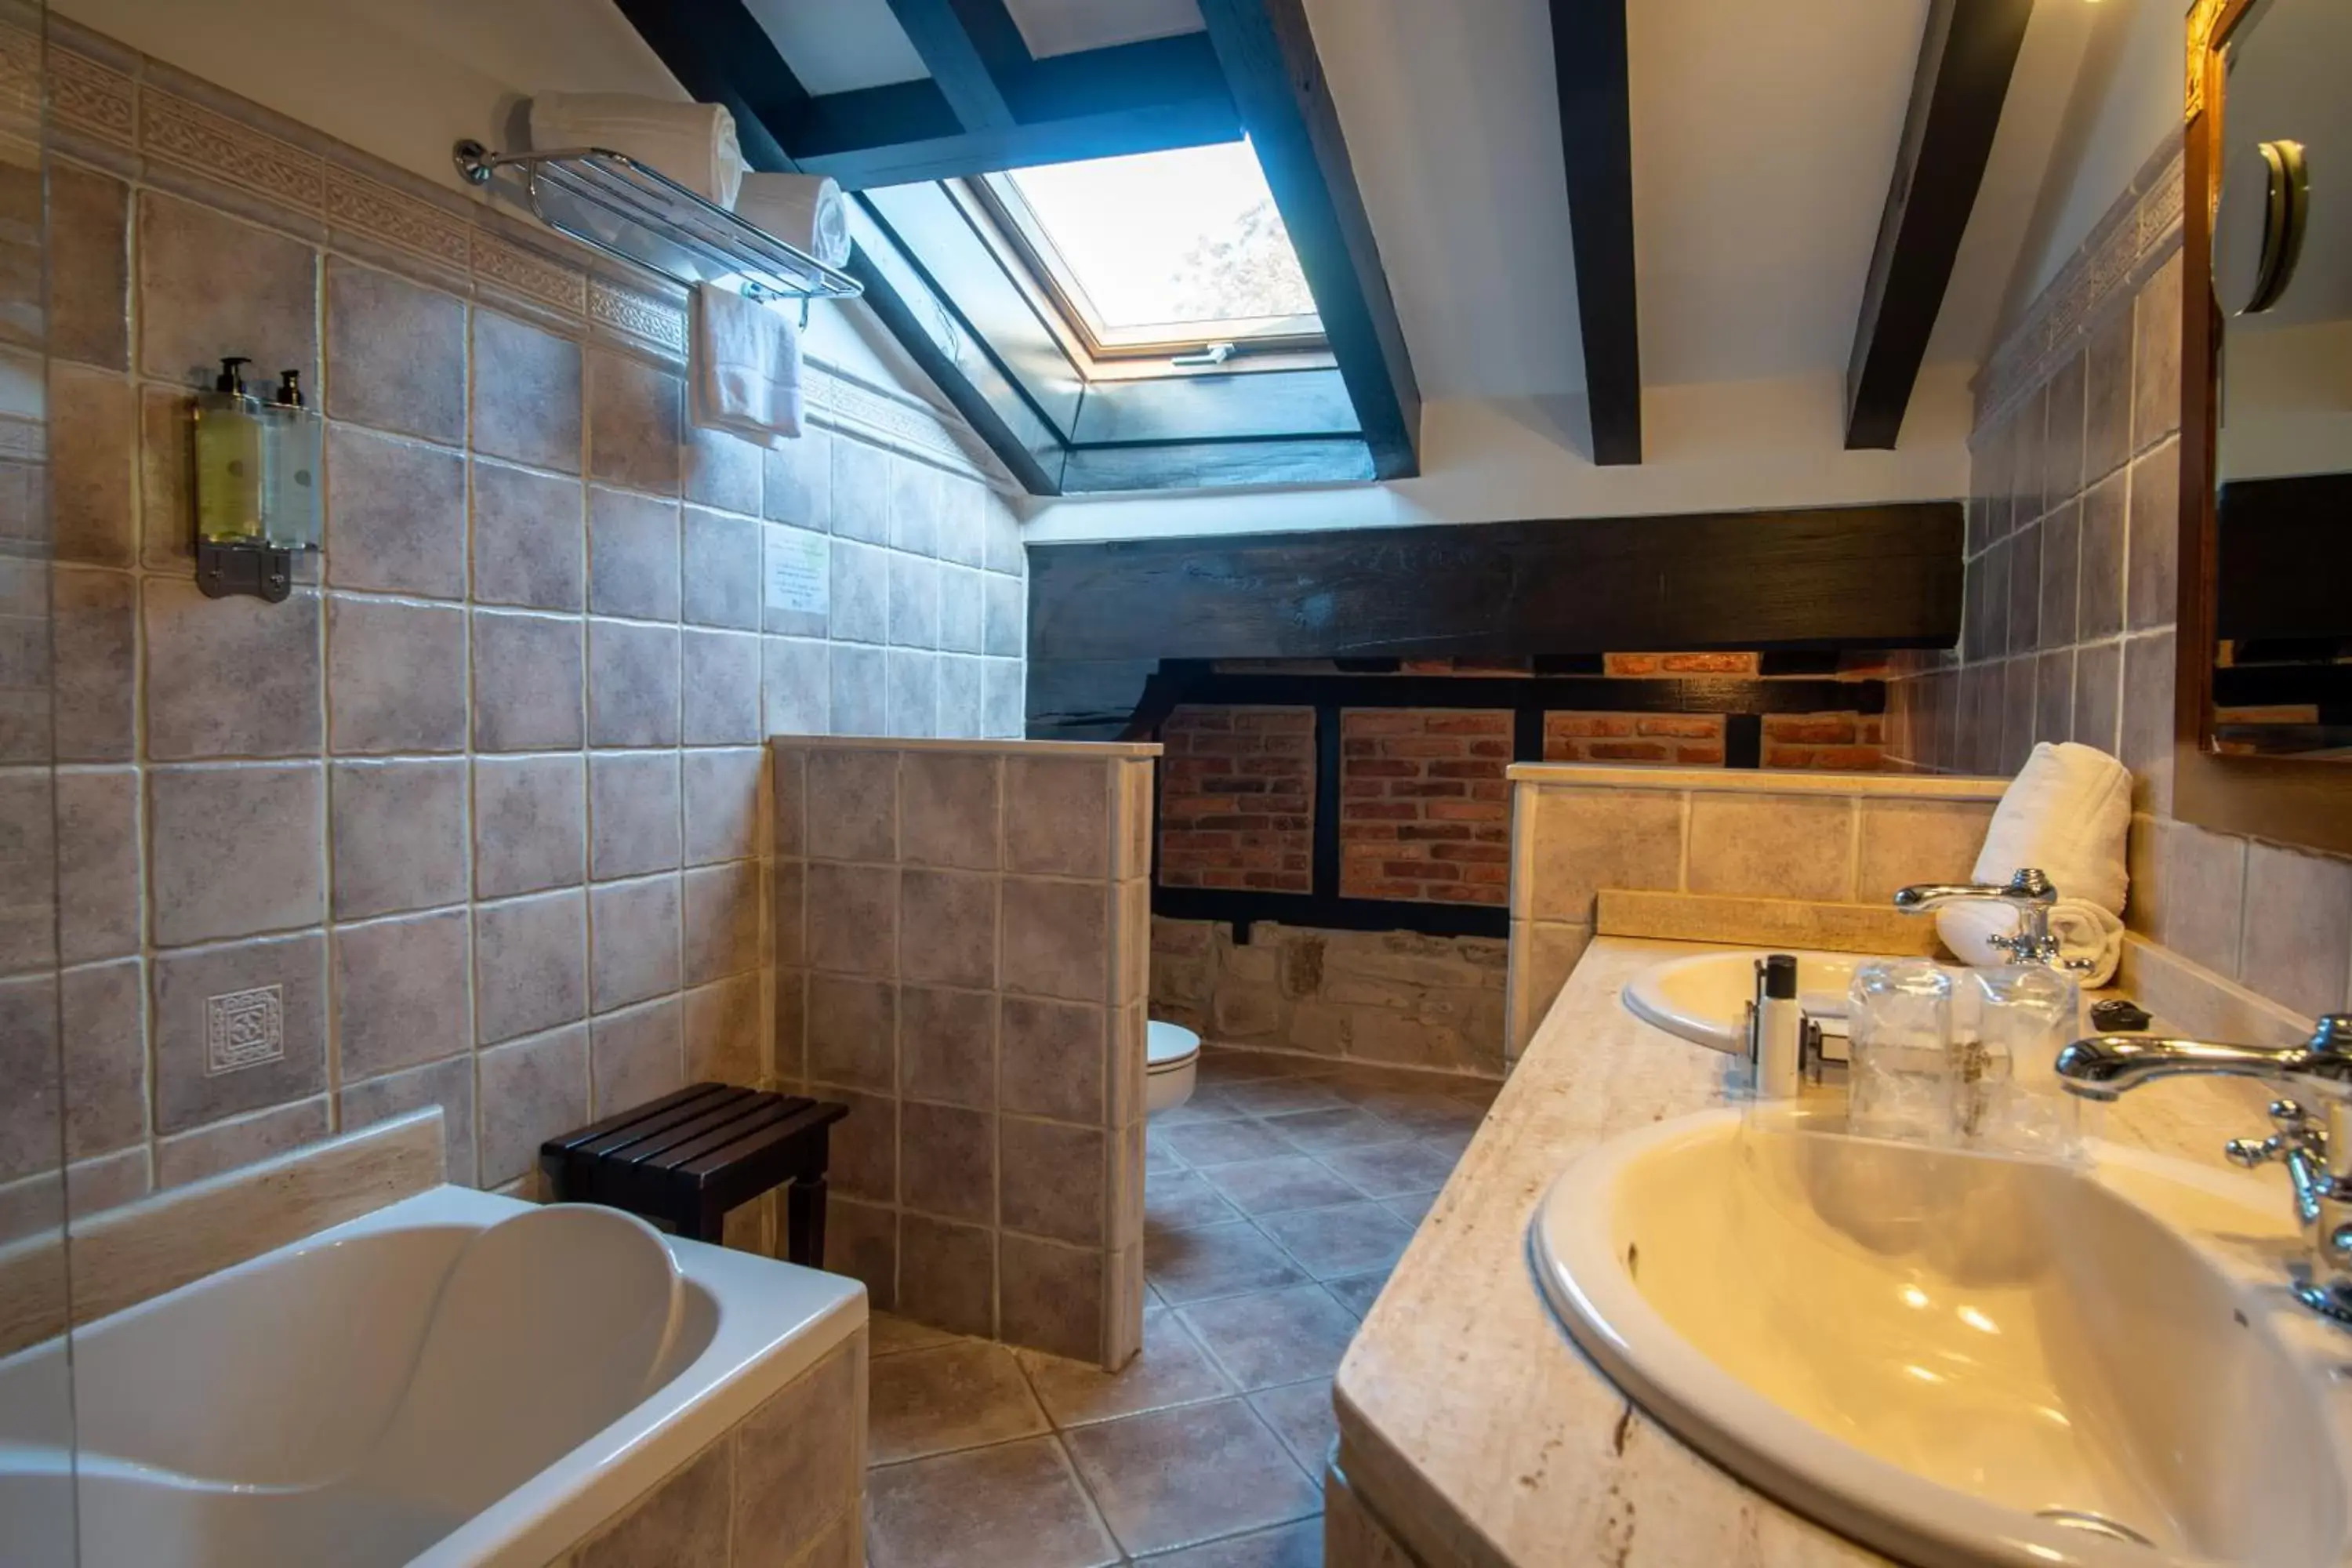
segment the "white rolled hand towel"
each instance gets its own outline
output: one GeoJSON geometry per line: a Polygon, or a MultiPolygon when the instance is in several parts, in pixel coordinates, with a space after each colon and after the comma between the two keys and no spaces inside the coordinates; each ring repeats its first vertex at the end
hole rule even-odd
{"type": "MultiPolygon", "coordinates": [[[[2126,852],[2130,816],[2131,774],[2116,758],[2077,742],[2041,742],[2009,786],[1993,816],[1972,875],[1981,883],[2005,883],[2021,868],[2042,869],[2060,896],[2050,921],[2066,957],[2090,961],[2095,967],[2081,975],[2084,984],[2096,985],[2111,979],[2122,951],[2122,912],[2128,889],[2126,852]]],[[[1951,950],[1970,964],[2000,964],[2006,958],[1988,939],[2015,931],[2016,918],[2008,909],[1984,903],[1948,906],[1937,913],[1937,932],[1951,950]]]]}
{"type": "Polygon", "coordinates": [[[689,350],[691,420],[698,426],[730,432],[767,447],[801,436],[804,411],[800,335],[793,315],[707,283],[693,290],[689,350]]]}
{"type": "Polygon", "coordinates": [[[530,105],[530,135],[535,152],[593,148],[625,154],[720,206],[732,209],[745,169],[732,115],[723,105],[672,101],[631,94],[550,92],[538,95],[530,105]]]}
{"type": "Polygon", "coordinates": [[[836,181],[826,176],[751,172],[743,175],[734,208],[739,216],[826,266],[839,268],[848,260],[852,245],[846,200],[836,181]]]}

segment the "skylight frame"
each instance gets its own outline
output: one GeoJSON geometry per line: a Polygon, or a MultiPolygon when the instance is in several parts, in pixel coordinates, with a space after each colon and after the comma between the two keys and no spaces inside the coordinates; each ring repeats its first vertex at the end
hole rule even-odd
{"type": "Polygon", "coordinates": [[[1083,285],[1023,195],[1009,171],[942,183],[1007,268],[1041,304],[1076,358],[1109,366],[1124,362],[1168,359],[1230,342],[1236,357],[1218,368],[1243,369],[1238,360],[1276,354],[1294,365],[1299,357],[1328,354],[1328,340],[1318,315],[1234,318],[1162,323],[1135,328],[1109,328],[1087,296],[1083,285]]]}

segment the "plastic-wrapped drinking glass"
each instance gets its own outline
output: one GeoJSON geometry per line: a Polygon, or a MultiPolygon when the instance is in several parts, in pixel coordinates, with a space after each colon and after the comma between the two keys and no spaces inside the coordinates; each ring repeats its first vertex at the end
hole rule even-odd
{"type": "Polygon", "coordinates": [[[1951,1125],[1950,1066],[1954,984],[1948,973],[1925,959],[1878,960],[1857,966],[1849,990],[1850,1081],[1849,1125],[1858,1135],[1925,1142],[1943,1142],[1951,1125]]]}
{"type": "Polygon", "coordinates": [[[2068,977],[2039,965],[1971,970],[1976,1017],[1973,1046],[1955,1047],[1954,1130],[1961,1141],[1997,1150],[2061,1156],[2074,1149],[2079,1137],[2074,1099],[2062,1092],[2053,1068],[2058,1052],[2079,1034],[2080,988],[2068,977]]]}

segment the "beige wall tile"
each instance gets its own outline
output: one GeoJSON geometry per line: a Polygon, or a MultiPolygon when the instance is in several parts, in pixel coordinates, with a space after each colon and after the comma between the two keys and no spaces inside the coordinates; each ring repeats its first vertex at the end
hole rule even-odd
{"type": "Polygon", "coordinates": [[[341,1076],[347,1081],[369,1079],[468,1051],[473,1044],[469,976],[472,949],[469,913],[462,907],[428,914],[337,927],[331,940],[341,1076]]]}
{"type": "Polygon", "coordinates": [[[992,988],[997,981],[997,879],[988,874],[908,868],[900,872],[898,974],[908,981],[976,989],[992,988]]]}
{"type": "Polygon", "coordinates": [[[327,682],[331,750],[341,754],[456,752],[464,749],[467,732],[465,610],[458,605],[335,595],[327,603],[327,682]]]}
{"type": "Polygon", "coordinates": [[[665,751],[639,752],[597,752],[588,759],[590,877],[600,880],[674,869],[681,864],[680,755],[665,751]]]}
{"type": "Polygon", "coordinates": [[[2151,636],[2132,637],[2125,643],[2120,758],[2134,773],[2134,810],[2167,813],[2170,811],[2174,715],[2175,645],[2173,633],[2168,631],[2151,636]]]}
{"type": "Polygon", "coordinates": [[[899,1115],[899,1180],[901,1203],[913,1209],[983,1225],[995,1224],[997,1121],[993,1116],[979,1110],[909,1100],[901,1104],[899,1115]]]}
{"type": "Polygon", "coordinates": [[[898,754],[888,751],[838,751],[818,748],[806,755],[807,854],[815,859],[887,861],[897,853],[898,754]]]}
{"type": "Polygon", "coordinates": [[[139,948],[142,898],[138,774],[130,769],[58,773],[55,793],[58,955],[61,963],[75,963],[133,953],[139,948]]]}
{"type": "Polygon", "coordinates": [[[852,1197],[889,1204],[898,1202],[898,1101],[884,1096],[835,1089],[824,1097],[848,1106],[849,1115],[832,1128],[829,1183],[833,1190],[852,1197]]]}
{"type": "MultiPolygon", "coordinates": [[[[62,1038],[63,1128],[66,1158],[78,1162],[142,1143],[148,1133],[148,1050],[144,967],[138,958],[65,970],[58,978],[57,1017],[62,1038]]],[[[44,1105],[43,1098],[19,1092],[12,1095],[12,1103],[29,1108],[44,1105]]],[[[37,1140],[22,1140],[14,1145],[21,1150],[37,1140]]],[[[46,1145],[46,1128],[38,1142],[46,1145]]]]}
{"type": "Polygon", "coordinates": [[[1981,803],[1866,798],[1860,803],[1859,868],[1853,895],[1860,901],[1875,903],[1890,900],[1897,889],[1920,882],[1969,882],[1992,816],[1992,806],[1981,803]]]}
{"type": "Polygon", "coordinates": [[[1091,878],[1107,878],[1111,871],[1110,821],[1115,764],[1086,759],[1015,756],[1005,763],[1005,849],[1008,870],[1091,878]]]}
{"type": "Polygon", "coordinates": [[[2167,825],[2162,838],[2163,932],[2166,944],[2194,962],[2230,978],[2238,977],[2246,872],[2246,841],[2210,832],[2187,824],[2174,823],[2167,825]]]}
{"type": "Polygon", "coordinates": [[[599,1013],[677,990],[680,983],[680,888],[677,875],[667,874],[639,879],[597,885],[590,892],[590,996],[592,1010],[599,1013]]]}
{"type": "Polygon", "coordinates": [[[469,464],[471,492],[471,595],[477,602],[575,613],[584,607],[586,573],[583,526],[584,491],[577,478],[551,476],[482,460],[469,464]]]}
{"type": "Polygon", "coordinates": [[[573,1026],[486,1049],[478,1055],[480,1180],[491,1188],[535,1173],[540,1143],[589,1122],[588,1032],[584,1026],[573,1026]]]}
{"type": "Polygon", "coordinates": [[[461,1056],[385,1076],[348,1083],[337,1095],[341,1128],[347,1132],[431,1106],[442,1110],[446,1180],[463,1185],[477,1185],[478,1174],[476,1139],[476,1065],[471,1056],[461,1056]]]}
{"type": "Polygon", "coordinates": [[[586,896],[577,889],[477,906],[474,917],[477,1034],[484,1045],[551,1029],[585,1018],[588,1009],[586,896]]]}
{"type": "Polygon", "coordinates": [[[844,973],[888,975],[894,973],[899,909],[898,871],[887,867],[837,865],[817,862],[806,867],[808,908],[824,915],[808,921],[804,940],[811,966],[844,973]]]}
{"type": "Polygon", "coordinates": [[[757,518],[761,510],[764,448],[733,435],[689,425],[685,433],[683,484],[687,500],[704,506],[757,518]]]}
{"type": "Polygon", "coordinates": [[[136,752],[137,580],[125,574],[59,566],[51,573],[50,668],[55,755],[60,763],[131,762],[136,752]]]}
{"type": "Polygon", "coordinates": [[[682,680],[681,732],[686,745],[751,744],[761,740],[761,652],[759,638],[751,635],[688,629],[681,632],[682,680]]]}
{"type": "Polygon", "coordinates": [[[1528,888],[1523,900],[1515,896],[1514,907],[1533,917],[1590,923],[1593,895],[1602,887],[1675,889],[1681,871],[1684,805],[1681,796],[1669,792],[1584,789],[1545,786],[1536,792],[1528,856],[1528,888]]]}
{"type": "Polygon", "coordinates": [[[908,1212],[899,1216],[899,1271],[898,1310],[919,1321],[959,1332],[986,1336],[994,1333],[996,1233],[982,1226],[959,1224],[908,1212]]]}
{"type": "Polygon", "coordinates": [[[478,757],[473,764],[473,830],[475,897],[495,898],[577,884],[584,879],[586,846],[585,761],[578,752],[529,757],[478,757]]]}
{"type": "Polygon", "coordinates": [[[578,343],[478,307],[472,314],[472,443],[477,451],[573,474],[580,472],[582,451],[582,353],[578,343]]]}
{"type": "Polygon", "coordinates": [[[478,751],[503,752],[576,748],[583,743],[585,677],[583,624],[579,619],[477,610],[470,614],[471,667],[474,673],[474,745],[478,751]]]}
{"type": "Polygon", "coordinates": [[[605,1526],[569,1559],[572,1568],[730,1568],[730,1513],[734,1502],[735,1440],[730,1432],[637,1500],[619,1520],[605,1526]]]}
{"type": "Polygon", "coordinates": [[[593,1115],[597,1119],[620,1112],[677,1090],[685,1083],[680,1002],[675,995],[594,1018],[589,1026],[593,1115]]]}
{"type": "Polygon", "coordinates": [[[732,1531],[734,1540],[767,1556],[739,1551],[737,1561],[788,1563],[843,1513],[857,1511],[866,1460],[866,1347],[863,1333],[756,1408],[730,1436],[737,1453],[732,1531]]]}
{"type": "Polygon", "coordinates": [[[834,644],[811,638],[773,637],[762,638],[762,709],[765,731],[778,735],[824,734],[831,729],[831,655],[834,644]]]}
{"type": "Polygon", "coordinates": [[[878,1311],[893,1310],[896,1303],[897,1245],[897,1215],[893,1209],[844,1198],[836,1184],[828,1202],[824,1267],[829,1271],[856,1279],[867,1287],[870,1307],[878,1311]]]}
{"type": "Polygon", "coordinates": [[[1841,900],[1849,896],[1853,885],[1853,802],[1833,798],[1719,795],[1702,793],[1692,799],[1687,886],[1692,892],[1738,894],[1806,900],[1841,900]]]}
{"type": "Polygon", "coordinates": [[[587,625],[589,743],[600,747],[676,747],[680,738],[680,647],[678,628],[592,618],[587,625]]]}
{"type": "Polygon", "coordinates": [[[1106,1240],[1109,1220],[1108,1185],[1109,1145],[1102,1130],[1009,1117],[1001,1119],[999,1135],[1002,1165],[998,1213],[1004,1227],[1083,1246],[1101,1247],[1106,1240]]]}
{"type": "Polygon", "coordinates": [[[847,1086],[888,1093],[897,1087],[896,1051],[898,991],[887,982],[814,974],[808,977],[807,1069],[811,1079],[820,1083],[847,1086]]]}
{"type": "Polygon", "coordinates": [[[1108,994],[1113,892],[1108,884],[1056,881],[1008,877],[1002,882],[1002,985],[1008,992],[1083,1001],[1102,1001],[1108,994]]]}
{"type": "Polygon", "coordinates": [[[324,831],[325,800],[323,767],[314,763],[199,767],[161,767],[149,770],[148,816],[152,843],[150,911],[153,941],[160,946],[180,945],[318,923],[325,913],[324,861],[318,849],[324,831]]]}
{"type": "Polygon", "coordinates": [[[448,599],[463,597],[467,581],[467,481],[462,453],[331,423],[327,437],[326,533],[324,565],[328,580],[336,586],[448,599]]]}
{"type": "Polygon", "coordinates": [[[690,866],[755,857],[761,852],[761,830],[763,821],[763,752],[751,746],[740,749],[688,751],[682,757],[684,859],[690,866]]]}
{"type": "Polygon", "coordinates": [[[320,595],[299,590],[281,605],[249,597],[207,599],[192,582],[151,577],[142,586],[142,606],[146,672],[147,755],[159,761],[316,754],[322,747],[323,723],[319,644],[320,595]]]}
{"type": "Polygon", "coordinates": [[[251,356],[255,377],[284,368],[300,368],[306,384],[316,385],[318,256],[310,247],[152,190],[140,196],[138,248],[140,363],[146,376],[184,385],[210,384],[225,344],[251,356]],[[225,268],[220,260],[233,255],[236,266],[225,268]]]}
{"type": "Polygon", "coordinates": [[[336,763],[330,771],[330,837],[335,919],[349,920],[457,902],[467,897],[470,881],[467,821],[467,764],[460,758],[336,763]]]}
{"type": "Polygon", "coordinates": [[[590,474],[601,482],[656,494],[676,496],[680,489],[681,383],[677,376],[638,360],[604,350],[590,349],[586,356],[586,405],[590,474]]]}
{"type": "Polygon", "coordinates": [[[123,377],[69,365],[54,365],[49,372],[47,439],[49,458],[49,506],[52,548],[57,560],[129,567],[134,556],[132,490],[136,462],[137,418],[132,384],[123,377]]]}
{"type": "Polygon", "coordinates": [[[798,967],[807,962],[806,863],[780,859],[770,863],[769,896],[770,942],[773,962],[782,968],[798,967]]]}
{"type": "Polygon", "coordinates": [[[749,1087],[765,1087],[771,1076],[764,1047],[763,976],[746,973],[686,992],[682,1017],[686,1077],[689,1082],[718,1081],[749,1087]]]}
{"type": "Polygon", "coordinates": [[[684,512],[680,574],[682,618],[696,625],[757,631],[761,627],[762,527],[755,519],[728,515],[690,505],[684,512]]]}
{"type": "Polygon", "coordinates": [[[326,300],[328,364],[327,410],[331,416],[454,444],[463,441],[467,428],[467,310],[463,300],[333,258],[327,268],[326,300]]]}
{"type": "Polygon", "coordinates": [[[1105,1119],[1107,1079],[1110,1042],[1108,1014],[1101,1005],[1008,995],[998,1002],[1002,1062],[1000,1085],[1003,1110],[1088,1124],[1101,1124],[1105,1119]]]}
{"type": "Polygon", "coordinates": [[[2241,978],[2246,985],[2301,1013],[2313,1016],[2352,1010],[2352,862],[2254,842],[2247,849],[2244,921],[2241,978]]]}
{"type": "Polygon", "coordinates": [[[762,453],[762,516],[768,519],[824,531],[832,531],[831,503],[834,437],[822,428],[805,428],[801,438],[762,453]]]}
{"type": "Polygon", "coordinates": [[[589,555],[589,608],[597,615],[673,621],[678,619],[680,598],[680,508],[674,499],[654,498],[592,484],[588,499],[589,555]]]}
{"type": "Polygon", "coordinates": [[[1008,1341],[1068,1359],[1100,1364],[1110,1359],[1106,1352],[1106,1323],[1109,1303],[1106,1283],[1114,1261],[1097,1249],[1065,1246],[1026,1236],[1007,1234],[1000,1241],[1002,1332],[1008,1341]]]}
{"type": "Polygon", "coordinates": [[[2182,290],[2183,263],[2177,253],[2152,276],[2136,300],[2132,440],[2135,451],[2148,447],[2179,428],[2180,413],[2182,290]]]}
{"type": "Polygon", "coordinates": [[[324,1096],[239,1117],[158,1141],[153,1154],[154,1186],[159,1190],[185,1184],[291,1151],[326,1137],[331,1130],[327,1100],[324,1096]]]}
{"type": "Polygon", "coordinates": [[[113,176],[58,160],[47,163],[49,243],[52,260],[48,277],[48,351],[54,357],[120,370],[128,364],[128,251],[125,241],[129,213],[129,187],[113,176]]]}
{"type": "Polygon", "coordinates": [[[997,1103],[996,999],[993,993],[950,990],[908,984],[898,990],[900,1089],[910,1098],[992,1110],[997,1103]]]}
{"type": "Polygon", "coordinates": [[[684,908],[683,954],[685,984],[696,985],[755,969],[761,962],[761,874],[758,867],[749,861],[688,870],[683,879],[684,908]]]}
{"type": "Polygon", "coordinates": [[[1001,762],[997,757],[943,752],[908,752],[900,762],[900,852],[905,864],[988,870],[998,866],[1001,762]]]}

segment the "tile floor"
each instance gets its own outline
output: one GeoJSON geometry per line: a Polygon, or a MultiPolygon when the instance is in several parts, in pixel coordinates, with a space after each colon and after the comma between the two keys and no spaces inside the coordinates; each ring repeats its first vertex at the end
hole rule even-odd
{"type": "Polygon", "coordinates": [[[1081,1568],[1144,1562],[1160,1568],[1321,1568],[1321,1472],[1333,1433],[1329,1384],[1347,1343],[1500,1087],[1491,1082],[1244,1052],[1207,1051],[1193,1100],[1151,1121],[1147,1187],[1147,1310],[1142,1353],[1120,1373],[876,1316],[872,1336],[868,1556],[875,1568],[1081,1568]]]}

